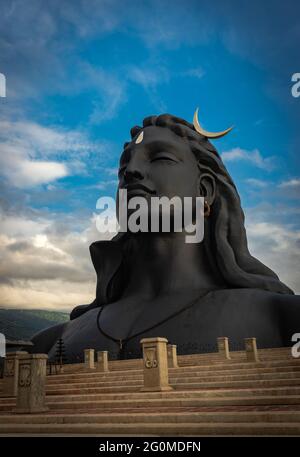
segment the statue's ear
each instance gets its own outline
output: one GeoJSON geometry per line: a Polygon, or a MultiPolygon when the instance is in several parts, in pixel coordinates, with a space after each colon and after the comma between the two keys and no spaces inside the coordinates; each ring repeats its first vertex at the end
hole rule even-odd
{"type": "Polygon", "coordinates": [[[215,179],[211,174],[207,173],[202,173],[199,178],[199,181],[200,195],[203,196],[210,206],[214,202],[215,196],[216,186],[215,179]]]}

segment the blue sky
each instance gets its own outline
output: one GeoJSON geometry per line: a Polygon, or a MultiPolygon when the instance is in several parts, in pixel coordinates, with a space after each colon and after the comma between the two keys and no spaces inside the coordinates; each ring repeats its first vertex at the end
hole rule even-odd
{"type": "Polygon", "coordinates": [[[250,251],[276,271],[282,280],[299,292],[299,191],[300,187],[299,152],[300,142],[299,127],[300,99],[291,96],[291,75],[300,71],[299,47],[300,37],[300,5],[296,0],[259,2],[233,1],[111,1],[96,0],[56,1],[27,0],[26,5],[21,1],[2,0],[0,24],[0,70],[7,78],[7,98],[0,98],[0,126],[1,224],[0,249],[3,262],[0,272],[0,306],[71,309],[74,305],[94,300],[95,279],[88,253],[88,245],[101,237],[96,231],[93,217],[96,201],[101,195],[114,195],[116,190],[118,158],[132,126],[140,123],[148,115],[168,112],[191,121],[195,108],[199,105],[199,119],[207,130],[221,130],[233,124],[235,128],[228,136],[214,142],[238,187],[245,212],[250,251]]]}

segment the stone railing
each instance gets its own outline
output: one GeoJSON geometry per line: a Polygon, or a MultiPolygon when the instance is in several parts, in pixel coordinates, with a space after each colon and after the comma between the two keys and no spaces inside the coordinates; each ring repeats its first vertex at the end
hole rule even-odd
{"type": "MultiPolygon", "coordinates": [[[[177,345],[169,344],[166,338],[157,337],[141,339],[143,358],[139,359],[116,361],[108,361],[108,351],[98,351],[95,358],[95,350],[91,348],[84,350],[84,364],[65,365],[60,373],[93,372],[104,372],[115,371],[114,364],[119,363],[119,369],[125,370],[131,368],[142,369],[144,381],[142,391],[168,391],[173,389],[169,384],[169,369],[177,369],[188,364],[182,363],[184,359],[189,359],[189,365],[204,365],[208,363],[222,363],[247,362],[258,363],[263,360],[270,359],[270,354],[274,358],[286,357],[291,348],[263,349],[258,351],[255,338],[245,338],[245,351],[230,352],[228,337],[219,337],[217,343],[219,352],[207,354],[194,354],[182,356],[177,356],[177,345]]],[[[45,402],[45,388],[47,372],[47,362],[48,356],[44,354],[29,354],[22,351],[7,353],[4,363],[4,376],[2,384],[2,397],[16,397],[16,413],[31,413],[48,411],[45,402]]]]}

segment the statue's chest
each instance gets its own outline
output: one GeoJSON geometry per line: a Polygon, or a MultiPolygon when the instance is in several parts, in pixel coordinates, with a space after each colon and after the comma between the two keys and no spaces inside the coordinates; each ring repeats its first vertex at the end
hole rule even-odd
{"type": "Polygon", "coordinates": [[[227,293],[213,293],[189,307],[186,306],[194,297],[180,297],[162,297],[158,300],[149,301],[134,297],[107,305],[101,314],[98,309],[93,310],[72,322],[66,331],[64,336],[66,345],[80,353],[85,349],[90,347],[99,350],[108,350],[112,358],[118,357],[121,349],[127,357],[141,357],[140,339],[150,337],[166,337],[169,342],[178,346],[178,353],[192,353],[212,351],[216,350],[216,342],[218,337],[223,336],[229,337],[231,346],[237,348],[244,345],[244,338],[255,336],[262,347],[267,347],[271,343],[281,344],[279,329],[270,307],[266,303],[255,300],[256,296],[238,296],[234,290],[231,294],[227,293]]]}

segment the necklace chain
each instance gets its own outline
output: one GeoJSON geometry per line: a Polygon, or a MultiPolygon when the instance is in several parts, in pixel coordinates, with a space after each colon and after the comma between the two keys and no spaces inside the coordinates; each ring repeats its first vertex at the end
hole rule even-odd
{"type": "Polygon", "coordinates": [[[118,344],[120,351],[122,351],[126,343],[132,339],[142,334],[155,328],[164,323],[183,312],[194,305],[200,298],[202,298],[210,292],[208,289],[203,295],[199,296],[195,299],[188,303],[185,307],[180,310],[173,313],[159,322],[147,328],[128,337],[124,338],[116,338],[110,335],[103,330],[100,326],[100,317],[103,310],[106,305],[102,305],[97,315],[97,326],[99,331],[102,335],[118,344]]]}

